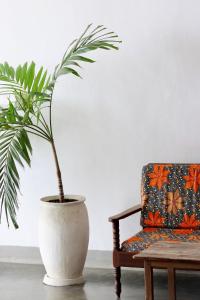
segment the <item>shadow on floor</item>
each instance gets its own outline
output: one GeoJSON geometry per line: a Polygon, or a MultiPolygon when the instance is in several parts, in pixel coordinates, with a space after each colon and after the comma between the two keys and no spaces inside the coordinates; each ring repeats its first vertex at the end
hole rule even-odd
{"type": "MultiPolygon", "coordinates": [[[[116,300],[114,292],[113,275],[113,271],[109,269],[85,269],[85,275],[86,283],[82,286],[60,287],[52,287],[42,284],[43,276],[45,272],[43,266],[39,265],[11,264],[7,263],[0,263],[0,300],[82,300],[116,300]]],[[[122,273],[122,288],[123,290],[121,300],[144,300],[144,287],[143,270],[139,271],[132,269],[134,270],[124,270],[122,273]]],[[[198,272],[189,273],[183,272],[178,272],[177,277],[177,300],[186,300],[190,299],[195,300],[200,300],[200,286],[199,282],[200,276],[198,272]]],[[[167,276],[166,271],[156,271],[154,275],[155,289],[155,300],[167,300],[167,276]]]]}

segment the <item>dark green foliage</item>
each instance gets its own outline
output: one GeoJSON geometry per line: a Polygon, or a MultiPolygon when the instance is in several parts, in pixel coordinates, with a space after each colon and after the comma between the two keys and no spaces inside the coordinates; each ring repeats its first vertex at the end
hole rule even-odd
{"type": "Polygon", "coordinates": [[[9,225],[9,219],[10,217],[13,224],[17,229],[18,226],[16,222],[16,209],[18,208],[17,195],[17,190],[19,190],[19,174],[17,170],[16,163],[17,161],[23,168],[24,164],[24,160],[30,167],[30,155],[32,150],[27,133],[23,128],[13,130],[11,129],[4,130],[0,135],[0,190],[1,204],[0,217],[2,214],[2,208],[4,207],[8,225],[9,225]]]}

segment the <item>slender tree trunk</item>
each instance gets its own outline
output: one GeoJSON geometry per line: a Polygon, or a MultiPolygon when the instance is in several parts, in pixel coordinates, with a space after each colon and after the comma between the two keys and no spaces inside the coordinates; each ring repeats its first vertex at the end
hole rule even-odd
{"type": "Polygon", "coordinates": [[[59,200],[60,202],[64,202],[64,192],[62,180],[62,177],[59,164],[56,150],[55,145],[53,139],[51,143],[52,147],[53,153],[55,161],[57,176],[58,182],[59,196],[59,200]]]}

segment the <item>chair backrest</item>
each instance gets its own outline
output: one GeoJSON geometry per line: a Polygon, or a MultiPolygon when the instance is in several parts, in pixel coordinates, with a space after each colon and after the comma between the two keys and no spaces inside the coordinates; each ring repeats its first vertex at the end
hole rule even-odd
{"type": "Polygon", "coordinates": [[[182,164],[178,163],[166,164],[150,163],[143,167],[142,176],[142,182],[141,197],[142,201],[141,224],[144,227],[154,227],[177,228],[200,228],[200,164],[182,164]]]}

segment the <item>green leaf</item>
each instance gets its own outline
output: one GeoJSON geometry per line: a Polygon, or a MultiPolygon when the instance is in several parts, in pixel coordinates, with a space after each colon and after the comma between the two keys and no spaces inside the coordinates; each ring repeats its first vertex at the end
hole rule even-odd
{"type": "Polygon", "coordinates": [[[90,63],[94,63],[95,61],[89,58],[81,56],[72,56],[72,60],[77,60],[90,63]]]}
{"type": "Polygon", "coordinates": [[[15,109],[11,101],[9,101],[9,107],[8,111],[7,118],[10,123],[12,123],[16,121],[15,113],[15,109]]]}
{"type": "Polygon", "coordinates": [[[39,84],[38,88],[38,92],[41,92],[43,89],[45,82],[47,74],[47,70],[46,69],[45,73],[44,73],[42,78],[39,84]]]}
{"type": "Polygon", "coordinates": [[[21,65],[19,65],[16,70],[16,75],[15,73],[17,84],[19,82],[21,75],[22,69],[21,65]]]}
{"type": "Polygon", "coordinates": [[[67,61],[65,65],[65,66],[72,65],[76,66],[80,68],[81,68],[80,64],[76,63],[78,62],[72,61],[67,61]]]}
{"type": "Polygon", "coordinates": [[[0,75],[3,75],[4,73],[4,66],[1,62],[0,67],[0,75]]]}
{"type": "Polygon", "coordinates": [[[28,86],[28,91],[29,93],[33,82],[35,71],[35,64],[33,61],[28,68],[27,71],[26,75],[24,79],[24,88],[26,89],[28,86]]]}
{"type": "Polygon", "coordinates": [[[13,67],[10,66],[9,70],[10,76],[13,80],[15,76],[15,71],[13,67]]]}
{"type": "Polygon", "coordinates": [[[58,72],[57,76],[61,76],[62,75],[71,73],[76,76],[79,77],[81,77],[77,71],[71,68],[65,67],[63,68],[58,72]]]}
{"type": "MultiPolygon", "coordinates": [[[[0,148],[0,194],[1,208],[4,206],[8,227],[10,223],[9,218],[13,224],[15,228],[18,228],[18,225],[16,221],[16,209],[18,209],[17,191],[19,191],[19,174],[16,165],[16,161],[23,167],[24,165],[23,160],[30,165],[30,154],[31,146],[26,131],[22,128],[15,130],[10,130],[0,133],[0,144],[5,146],[0,148]]],[[[2,214],[2,208],[0,214],[0,219],[2,214]]]]}
{"type": "Polygon", "coordinates": [[[27,61],[23,66],[21,71],[20,82],[22,86],[26,77],[27,67],[28,66],[27,61]]]}
{"type": "MultiPolygon", "coordinates": [[[[51,75],[49,75],[48,79],[47,79],[43,89],[45,92],[49,87],[49,86],[51,79],[51,75]]],[[[47,95],[47,94],[46,93],[46,95],[47,95]]]]}
{"type": "Polygon", "coordinates": [[[7,62],[4,63],[4,68],[7,75],[8,76],[10,76],[10,68],[7,62]]]}
{"type": "Polygon", "coordinates": [[[41,76],[43,71],[43,67],[41,67],[36,76],[32,87],[32,92],[36,92],[38,88],[38,84],[41,78],[41,76]]]}

